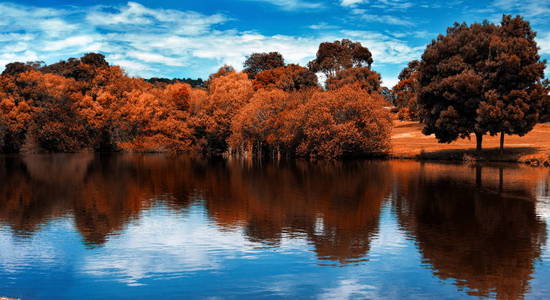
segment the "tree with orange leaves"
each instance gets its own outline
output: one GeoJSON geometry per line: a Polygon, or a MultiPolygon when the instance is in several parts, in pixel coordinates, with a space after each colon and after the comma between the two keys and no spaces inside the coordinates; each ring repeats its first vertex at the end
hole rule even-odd
{"type": "Polygon", "coordinates": [[[310,100],[298,109],[299,120],[299,126],[294,126],[299,130],[296,134],[301,137],[300,142],[296,150],[297,155],[315,158],[335,158],[345,156],[356,156],[385,153],[390,149],[391,120],[389,114],[379,103],[383,101],[382,96],[375,94],[370,94],[366,91],[354,89],[353,86],[347,85],[342,88],[331,91],[314,93],[310,100]]]}
{"type": "Polygon", "coordinates": [[[365,90],[370,93],[379,92],[381,87],[381,80],[380,75],[376,72],[371,70],[367,67],[354,67],[352,68],[344,69],[336,73],[336,75],[332,77],[327,78],[326,85],[327,89],[334,90],[342,87],[349,84],[353,84],[356,88],[365,90]]]}
{"type": "Polygon", "coordinates": [[[288,100],[289,94],[277,89],[261,90],[256,92],[249,102],[237,113],[232,122],[232,134],[229,139],[229,144],[232,149],[257,153],[267,152],[271,150],[280,149],[281,143],[279,130],[283,126],[280,116],[281,112],[290,109],[288,100]]]}
{"type": "Polygon", "coordinates": [[[195,129],[197,138],[202,139],[205,147],[202,151],[211,154],[221,154],[228,150],[227,140],[231,133],[231,124],[233,118],[243,106],[247,104],[252,96],[253,92],[253,84],[246,74],[231,72],[226,76],[213,77],[209,84],[209,92],[208,97],[199,113],[198,121],[195,125],[195,129]]]}
{"type": "Polygon", "coordinates": [[[395,97],[394,104],[399,110],[398,115],[400,120],[419,120],[419,108],[417,104],[417,97],[420,88],[419,81],[420,72],[419,74],[418,69],[420,63],[418,60],[414,60],[409,62],[407,67],[402,70],[398,77],[400,81],[397,84],[393,89],[393,93],[395,97]]]}
{"type": "Polygon", "coordinates": [[[306,68],[295,64],[291,64],[289,65],[272,69],[258,73],[255,77],[254,85],[255,89],[264,88],[274,88],[283,90],[288,92],[311,88],[316,88],[319,86],[317,77],[313,72],[306,68]]]}
{"type": "Polygon", "coordinates": [[[53,74],[45,74],[35,71],[21,73],[16,79],[16,83],[20,88],[20,96],[33,107],[33,112],[32,121],[28,130],[31,138],[34,139],[43,150],[54,152],[74,152],[90,146],[93,134],[84,119],[76,113],[75,109],[82,94],[74,80],[53,74]]]}
{"type": "Polygon", "coordinates": [[[0,153],[12,153],[19,152],[25,141],[26,135],[29,125],[32,120],[32,107],[29,106],[25,100],[17,100],[12,97],[4,97],[0,96],[0,153]]]}
{"type": "Polygon", "coordinates": [[[127,94],[128,102],[123,108],[124,113],[126,114],[130,123],[129,127],[131,138],[127,141],[121,142],[118,144],[123,150],[143,152],[182,152],[191,151],[194,144],[194,140],[193,131],[188,124],[190,104],[190,87],[186,84],[177,83],[167,86],[163,89],[150,88],[145,90],[134,90],[127,94]]]}

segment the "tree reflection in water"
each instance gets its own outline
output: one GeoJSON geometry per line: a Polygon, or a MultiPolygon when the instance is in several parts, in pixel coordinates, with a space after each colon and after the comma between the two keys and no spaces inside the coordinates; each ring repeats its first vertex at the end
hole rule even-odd
{"type": "Polygon", "coordinates": [[[534,263],[541,253],[541,247],[546,243],[546,223],[537,217],[535,192],[538,175],[508,168],[505,173],[502,167],[479,167],[465,168],[461,166],[443,165],[419,165],[415,164],[396,164],[393,172],[396,177],[397,190],[393,201],[400,224],[416,241],[424,260],[434,271],[437,276],[443,279],[454,279],[458,287],[465,288],[470,295],[481,296],[495,296],[505,299],[520,299],[528,289],[528,283],[534,270],[534,263]]]}
{"type": "Polygon", "coordinates": [[[126,226],[150,209],[159,204],[183,216],[193,204],[201,206],[213,224],[224,231],[241,231],[248,240],[269,247],[281,247],[283,239],[305,239],[311,244],[321,264],[332,263],[340,265],[368,260],[371,243],[379,233],[380,214],[385,203],[390,204],[400,226],[416,243],[426,265],[441,279],[452,279],[458,287],[475,296],[497,295],[502,298],[520,298],[527,292],[536,261],[546,240],[546,223],[537,217],[537,184],[548,187],[548,172],[509,166],[467,166],[394,161],[316,162],[255,162],[239,160],[208,161],[181,156],[149,155],[79,155],[41,155],[0,158],[0,222],[9,226],[15,234],[24,238],[31,235],[53,219],[71,216],[85,244],[91,247],[102,247],[112,235],[123,234],[126,226]]]}

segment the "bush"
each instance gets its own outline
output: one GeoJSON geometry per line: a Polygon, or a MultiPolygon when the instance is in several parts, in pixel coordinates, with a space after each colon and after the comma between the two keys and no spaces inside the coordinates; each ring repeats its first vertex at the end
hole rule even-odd
{"type": "Polygon", "coordinates": [[[381,96],[376,94],[372,95],[365,91],[355,89],[351,86],[346,86],[333,91],[315,93],[310,100],[299,109],[299,133],[301,140],[295,152],[300,156],[316,158],[336,158],[344,156],[360,156],[386,153],[389,149],[392,123],[389,112],[380,105],[381,96]]]}

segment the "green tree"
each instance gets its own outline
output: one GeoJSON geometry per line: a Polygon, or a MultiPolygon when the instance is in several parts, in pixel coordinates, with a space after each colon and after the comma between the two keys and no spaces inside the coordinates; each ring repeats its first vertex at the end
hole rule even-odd
{"type": "Polygon", "coordinates": [[[540,82],[544,75],[545,61],[540,61],[535,36],[528,22],[519,16],[515,17],[504,15],[499,26],[486,21],[469,25],[456,23],[448,29],[446,35],[441,35],[428,46],[424,53],[419,67],[420,77],[420,90],[417,103],[421,106],[421,118],[425,126],[423,134],[435,134],[439,142],[451,142],[459,138],[469,137],[473,133],[476,137],[476,150],[481,151],[483,135],[488,134],[494,135],[501,133],[502,148],[504,134],[512,134],[523,135],[530,131],[538,121],[542,103],[540,82]]]}

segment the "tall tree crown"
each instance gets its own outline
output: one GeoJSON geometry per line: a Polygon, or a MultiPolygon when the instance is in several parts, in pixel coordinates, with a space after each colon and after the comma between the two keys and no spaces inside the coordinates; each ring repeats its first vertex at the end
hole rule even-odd
{"type": "Polygon", "coordinates": [[[322,72],[329,77],[334,76],[339,70],[355,67],[365,67],[369,68],[373,62],[372,55],[368,48],[364,47],[358,42],[353,42],[347,39],[340,40],[342,41],[327,42],[321,43],[317,52],[316,58],[308,63],[308,67],[315,72],[322,72]]]}
{"type": "Polygon", "coordinates": [[[283,56],[277,52],[270,52],[268,53],[254,53],[247,57],[243,65],[243,72],[249,75],[250,78],[255,78],[256,75],[261,72],[276,68],[283,67],[285,64],[283,56]]]}
{"type": "Polygon", "coordinates": [[[420,90],[418,102],[422,108],[422,118],[425,125],[424,134],[434,134],[442,142],[450,142],[459,137],[466,137],[473,132],[478,136],[488,133],[493,135],[499,133],[523,135],[532,129],[538,119],[541,108],[540,82],[544,75],[545,61],[540,60],[537,45],[534,39],[536,34],[532,30],[529,23],[518,16],[514,17],[503,15],[500,25],[492,24],[486,21],[470,25],[456,23],[448,29],[446,35],[441,35],[429,45],[422,56],[422,60],[419,66],[420,76],[420,90]]]}

